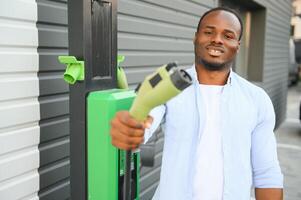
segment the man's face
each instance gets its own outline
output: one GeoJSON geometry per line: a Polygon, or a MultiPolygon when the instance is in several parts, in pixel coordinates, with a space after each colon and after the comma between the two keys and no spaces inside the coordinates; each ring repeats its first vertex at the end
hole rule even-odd
{"type": "Polygon", "coordinates": [[[239,41],[239,37],[241,29],[239,21],[234,14],[230,13],[226,11],[213,11],[203,18],[202,22],[198,31],[195,35],[194,43],[195,47],[195,52],[196,60],[197,64],[201,64],[207,69],[212,71],[216,71],[221,70],[231,65],[238,51],[240,43],[239,41]]]}

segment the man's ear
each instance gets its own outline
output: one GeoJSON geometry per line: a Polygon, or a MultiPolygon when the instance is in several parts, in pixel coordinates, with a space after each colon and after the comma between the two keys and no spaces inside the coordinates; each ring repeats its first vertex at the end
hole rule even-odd
{"type": "Polygon", "coordinates": [[[193,39],[193,44],[195,44],[197,35],[198,33],[196,31],[193,39]]]}
{"type": "Polygon", "coordinates": [[[240,48],[240,46],[241,42],[239,41],[238,40],[237,52],[239,52],[240,48]]]}

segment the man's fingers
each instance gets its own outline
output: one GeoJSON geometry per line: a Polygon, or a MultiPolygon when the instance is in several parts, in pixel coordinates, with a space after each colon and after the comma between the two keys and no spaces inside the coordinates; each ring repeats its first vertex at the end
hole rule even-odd
{"type": "Polygon", "coordinates": [[[113,140],[115,140],[132,145],[132,144],[134,145],[141,144],[143,142],[144,138],[143,136],[138,137],[134,137],[126,135],[120,132],[118,132],[116,131],[111,134],[113,140]]]}
{"type": "Polygon", "coordinates": [[[112,135],[112,144],[117,147],[121,149],[134,149],[138,148],[141,143],[143,143],[144,137],[128,137],[120,133],[117,133],[112,135]]]}
{"type": "Polygon", "coordinates": [[[117,130],[125,135],[129,136],[130,137],[142,137],[144,134],[144,130],[139,128],[134,128],[127,126],[118,120],[112,120],[111,122],[111,126],[113,130],[117,130]]]}
{"type": "Polygon", "coordinates": [[[137,149],[139,145],[130,145],[125,143],[119,142],[121,141],[112,140],[112,145],[120,149],[126,150],[130,150],[137,149]]]}
{"type": "Polygon", "coordinates": [[[140,122],[131,117],[128,111],[119,111],[121,112],[117,112],[116,116],[112,119],[111,124],[111,130],[110,132],[112,140],[112,144],[118,148],[122,149],[127,150],[137,149],[144,141],[144,131],[146,127],[149,127],[153,120],[150,116],[144,121],[140,122]]]}
{"type": "Polygon", "coordinates": [[[136,120],[132,117],[130,115],[128,111],[121,111],[117,113],[116,116],[122,123],[128,126],[135,128],[143,128],[143,124],[140,122],[136,120]]]}

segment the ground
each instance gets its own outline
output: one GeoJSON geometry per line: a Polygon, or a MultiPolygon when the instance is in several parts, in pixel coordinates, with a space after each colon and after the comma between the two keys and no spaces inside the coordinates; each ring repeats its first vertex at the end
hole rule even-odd
{"type": "Polygon", "coordinates": [[[301,82],[296,86],[289,88],[287,100],[287,115],[286,119],[275,132],[278,146],[278,156],[283,174],[284,174],[284,200],[301,200],[301,188],[300,190],[301,182],[301,124],[299,120],[299,106],[301,99],[301,82]]]}

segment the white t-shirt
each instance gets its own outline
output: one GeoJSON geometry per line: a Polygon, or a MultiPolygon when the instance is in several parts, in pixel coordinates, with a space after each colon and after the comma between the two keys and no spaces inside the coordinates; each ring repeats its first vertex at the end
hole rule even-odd
{"type": "Polygon", "coordinates": [[[221,112],[220,108],[221,98],[221,94],[223,86],[211,85],[204,85],[200,84],[200,88],[205,105],[206,111],[206,120],[203,132],[197,148],[197,158],[196,173],[194,177],[193,188],[193,200],[222,200],[223,192],[223,157],[222,146],[221,123],[221,112]]]}

